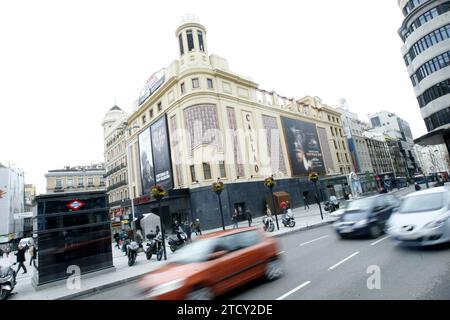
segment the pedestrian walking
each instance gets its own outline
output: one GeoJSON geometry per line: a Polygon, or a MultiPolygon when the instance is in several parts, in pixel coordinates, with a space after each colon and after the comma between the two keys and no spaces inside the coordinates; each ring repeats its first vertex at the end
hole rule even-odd
{"type": "Polygon", "coordinates": [[[114,238],[116,242],[116,246],[120,251],[120,237],[119,233],[116,232],[114,235],[114,238]]]}
{"type": "Polygon", "coordinates": [[[248,221],[249,227],[251,227],[252,221],[252,215],[249,209],[247,207],[246,212],[246,217],[248,221]]]}
{"type": "Polygon", "coordinates": [[[27,270],[24,264],[25,260],[26,262],[25,256],[26,248],[19,244],[18,251],[15,255],[17,256],[17,262],[19,265],[17,272],[17,274],[22,267],[24,270],[23,274],[27,273],[27,270]]]}
{"type": "Polygon", "coordinates": [[[191,225],[187,219],[186,222],[184,224],[184,229],[187,236],[188,243],[189,242],[193,241],[192,240],[191,238],[192,234],[192,230],[191,225]]]}
{"type": "Polygon", "coordinates": [[[36,265],[37,252],[36,245],[31,245],[29,250],[30,258],[30,264],[28,265],[32,266],[32,265],[36,268],[37,268],[36,265]]]}
{"type": "Polygon", "coordinates": [[[9,255],[11,251],[11,244],[7,244],[6,248],[5,252],[6,250],[6,257],[9,258],[9,255]]]}
{"type": "Polygon", "coordinates": [[[306,194],[303,195],[304,205],[304,209],[306,210],[307,208],[310,209],[308,202],[308,199],[306,194]]]}
{"type": "Polygon", "coordinates": [[[197,218],[193,224],[193,229],[197,236],[198,235],[202,235],[201,231],[201,227],[199,219],[197,218]]]}
{"type": "Polygon", "coordinates": [[[236,208],[234,211],[234,213],[232,217],[233,224],[233,228],[237,228],[239,227],[238,224],[238,212],[236,208]]]}

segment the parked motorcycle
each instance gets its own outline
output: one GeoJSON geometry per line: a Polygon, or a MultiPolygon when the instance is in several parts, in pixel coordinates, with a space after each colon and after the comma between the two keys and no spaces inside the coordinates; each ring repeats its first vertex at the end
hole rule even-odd
{"type": "Polygon", "coordinates": [[[264,230],[266,231],[273,232],[275,228],[274,222],[272,217],[268,216],[265,216],[263,220],[264,226],[264,230]]]}
{"type": "Polygon", "coordinates": [[[162,258],[163,254],[162,241],[162,235],[160,231],[158,234],[155,233],[147,235],[147,240],[148,238],[149,242],[147,242],[147,247],[145,252],[147,260],[150,260],[153,254],[155,254],[159,262],[162,258]]]}
{"type": "Polygon", "coordinates": [[[325,211],[329,211],[331,213],[339,209],[339,203],[335,203],[331,201],[327,201],[326,203],[325,201],[325,208],[324,206],[325,211]]]}
{"type": "Polygon", "coordinates": [[[285,227],[289,227],[293,228],[295,225],[296,224],[294,216],[287,213],[282,216],[282,222],[285,227]]]}
{"type": "Polygon", "coordinates": [[[187,242],[187,234],[183,231],[178,231],[176,235],[173,235],[169,237],[168,243],[171,251],[174,252],[184,246],[187,242]]]}
{"type": "Polygon", "coordinates": [[[137,242],[133,241],[127,246],[128,260],[128,264],[130,267],[134,265],[135,264],[139,248],[139,244],[137,242]]]}
{"type": "Polygon", "coordinates": [[[11,267],[16,264],[11,265],[0,265],[0,300],[4,300],[8,298],[13,290],[16,284],[16,271],[11,267]]]}

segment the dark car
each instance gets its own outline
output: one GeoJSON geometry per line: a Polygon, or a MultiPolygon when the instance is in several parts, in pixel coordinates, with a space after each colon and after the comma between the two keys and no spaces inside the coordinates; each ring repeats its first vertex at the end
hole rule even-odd
{"type": "Polygon", "coordinates": [[[388,194],[379,195],[355,200],[349,203],[343,214],[334,224],[335,230],[341,238],[356,237],[370,237],[375,238],[381,235],[384,231],[386,222],[389,218],[396,207],[398,207],[399,201],[395,196],[388,194]]]}

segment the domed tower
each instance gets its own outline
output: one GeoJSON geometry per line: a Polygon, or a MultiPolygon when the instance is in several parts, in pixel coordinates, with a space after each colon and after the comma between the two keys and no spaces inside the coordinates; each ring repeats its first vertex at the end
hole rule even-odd
{"type": "Polygon", "coordinates": [[[181,24],[177,29],[175,34],[177,38],[180,58],[180,70],[181,72],[190,67],[209,67],[210,65],[209,57],[207,47],[206,34],[207,32],[205,27],[199,23],[198,18],[193,15],[184,15],[181,20],[181,24]]]}
{"type": "Polygon", "coordinates": [[[120,120],[127,116],[126,112],[116,105],[114,105],[106,114],[102,122],[102,125],[104,129],[104,137],[108,136],[111,132],[111,131],[115,129],[115,123],[120,120]]]}

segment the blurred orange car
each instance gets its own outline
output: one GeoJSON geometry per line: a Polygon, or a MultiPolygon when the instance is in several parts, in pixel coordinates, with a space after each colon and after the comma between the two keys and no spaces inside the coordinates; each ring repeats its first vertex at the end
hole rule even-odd
{"type": "Polygon", "coordinates": [[[217,232],[203,236],[189,245],[181,249],[171,257],[169,263],[141,279],[140,286],[146,299],[161,300],[208,300],[216,297],[257,278],[265,277],[269,280],[273,280],[283,275],[283,269],[279,255],[278,240],[272,237],[267,237],[262,229],[254,227],[217,232]]]}

